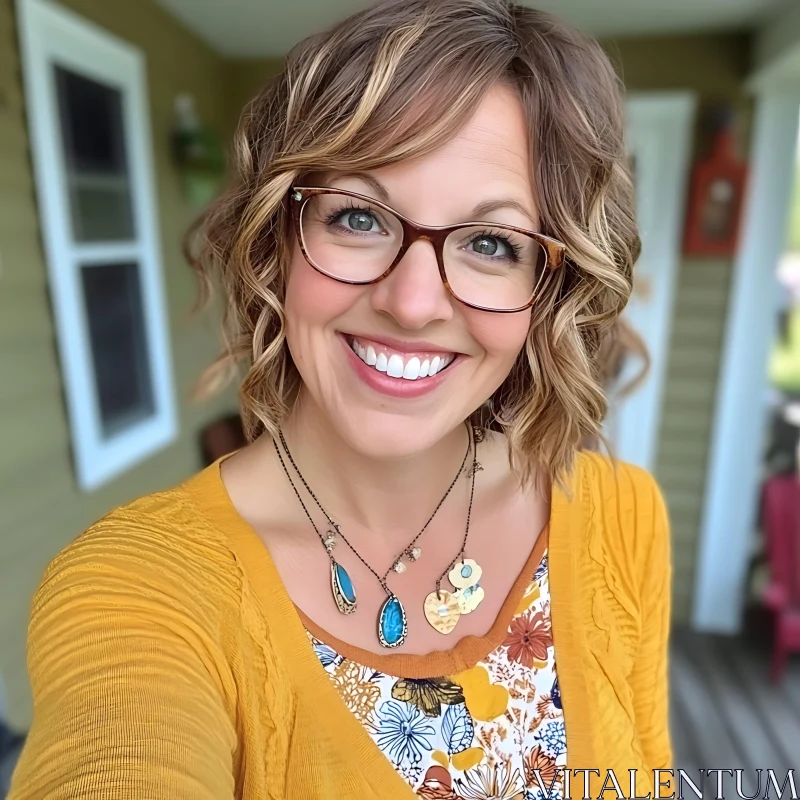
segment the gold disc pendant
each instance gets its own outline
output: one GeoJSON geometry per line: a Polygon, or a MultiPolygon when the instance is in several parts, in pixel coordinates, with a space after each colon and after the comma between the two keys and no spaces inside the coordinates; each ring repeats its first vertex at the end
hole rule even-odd
{"type": "Polygon", "coordinates": [[[424,613],[427,620],[432,627],[442,634],[448,634],[453,631],[461,615],[458,600],[454,595],[443,589],[438,592],[434,591],[427,596],[424,602],[424,613]]]}
{"type": "Polygon", "coordinates": [[[482,568],[472,559],[466,559],[456,563],[447,576],[451,583],[457,590],[454,594],[461,614],[468,614],[475,610],[484,598],[484,591],[478,582],[482,576],[482,568]]]}

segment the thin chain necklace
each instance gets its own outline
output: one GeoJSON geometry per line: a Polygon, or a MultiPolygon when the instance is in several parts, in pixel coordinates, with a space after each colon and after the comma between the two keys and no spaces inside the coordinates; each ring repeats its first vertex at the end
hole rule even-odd
{"type": "Polygon", "coordinates": [[[280,453],[273,441],[284,469],[306,514],[330,556],[335,545],[337,534],[350,549],[375,576],[384,588],[390,571],[401,573],[407,569],[403,560],[404,555],[414,562],[422,556],[422,549],[415,546],[452,490],[463,471],[472,446],[468,435],[468,445],[461,464],[453,480],[425,524],[404,550],[399,553],[390,566],[382,576],[378,575],[365,561],[341,532],[340,527],[330,516],[306,481],[293,458],[287,444],[282,431],[279,431],[281,444],[292,466],[306,489],[326,519],[331,528],[323,538],[313,521],[289,475],[280,453]]]}
{"type": "Polygon", "coordinates": [[[422,551],[416,544],[450,493],[464,469],[469,452],[473,449],[473,462],[467,476],[472,478],[470,498],[464,537],[458,554],[436,581],[436,590],[427,596],[424,606],[425,616],[435,629],[443,633],[451,633],[461,613],[469,613],[483,600],[483,589],[478,586],[481,570],[473,560],[464,560],[474,493],[475,473],[483,468],[477,459],[473,430],[468,424],[468,446],[457,474],[425,524],[383,575],[378,574],[358,552],[341,531],[340,526],[332,519],[308,484],[292,456],[282,431],[278,430],[281,444],[298,477],[325,517],[330,527],[324,536],[316,525],[295,484],[274,438],[273,445],[282,467],[308,519],[325,549],[331,564],[331,583],[334,599],[340,612],[344,614],[354,613],[357,606],[355,590],[351,579],[344,567],[334,559],[333,550],[339,537],[368,570],[374,575],[388,596],[378,615],[378,638],[383,647],[398,647],[405,641],[407,634],[407,619],[405,609],[398,597],[389,588],[386,581],[391,570],[400,573],[405,571],[404,555],[414,562],[420,558],[422,551]],[[440,588],[446,574],[457,591],[452,594],[440,588]]]}

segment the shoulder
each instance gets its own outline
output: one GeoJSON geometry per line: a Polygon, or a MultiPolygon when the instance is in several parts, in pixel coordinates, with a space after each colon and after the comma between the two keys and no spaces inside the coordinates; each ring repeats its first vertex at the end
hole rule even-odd
{"type": "Polygon", "coordinates": [[[117,508],[93,524],[53,559],[45,573],[34,602],[33,621],[52,606],[73,598],[94,597],[98,606],[105,602],[145,607],[154,612],[176,611],[197,618],[217,619],[229,604],[236,601],[240,582],[235,560],[225,537],[212,522],[212,518],[198,501],[197,482],[203,480],[203,472],[167,490],[144,496],[117,508]]]}
{"type": "Polygon", "coordinates": [[[577,456],[574,474],[575,480],[605,500],[618,500],[626,503],[631,502],[646,503],[641,512],[646,509],[648,500],[658,504],[662,501],[661,491],[654,476],[643,468],[605,456],[595,452],[582,451],[577,456]]]}
{"type": "Polygon", "coordinates": [[[660,487],[654,477],[642,468],[592,452],[581,452],[576,460],[570,483],[572,502],[579,505],[588,534],[601,540],[604,548],[624,556],[630,567],[642,574],[654,561],[669,559],[669,529],[666,506],[660,487]]]}

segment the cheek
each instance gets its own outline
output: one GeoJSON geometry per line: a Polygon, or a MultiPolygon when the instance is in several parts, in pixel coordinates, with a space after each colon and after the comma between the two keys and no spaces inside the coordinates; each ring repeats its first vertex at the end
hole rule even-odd
{"type": "Polygon", "coordinates": [[[287,318],[287,335],[292,341],[298,333],[304,338],[315,328],[320,329],[328,325],[353,305],[360,288],[346,285],[322,275],[307,263],[297,247],[295,248],[287,281],[285,305],[287,318]]]}
{"type": "Polygon", "coordinates": [[[530,310],[513,314],[490,314],[483,312],[477,312],[469,315],[468,323],[471,334],[485,352],[487,360],[491,361],[499,370],[510,370],[526,341],[530,326],[531,314],[530,310]]]}

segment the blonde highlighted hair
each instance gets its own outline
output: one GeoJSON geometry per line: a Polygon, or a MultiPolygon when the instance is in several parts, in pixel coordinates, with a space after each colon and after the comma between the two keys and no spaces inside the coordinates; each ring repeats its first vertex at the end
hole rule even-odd
{"type": "Polygon", "coordinates": [[[304,40],[287,55],[281,71],[244,109],[236,136],[233,184],[203,215],[187,239],[187,254],[201,279],[203,298],[216,282],[225,297],[225,350],[204,376],[201,390],[210,392],[236,377],[240,363],[247,367],[240,390],[244,428],[249,441],[265,431],[273,435],[296,399],[301,381],[285,342],[284,295],[292,244],[288,224],[287,191],[308,173],[326,169],[367,170],[431,152],[453,137],[471,116],[485,93],[499,81],[518,92],[529,124],[533,172],[531,179],[543,233],[567,244],[567,264],[556,272],[534,307],[527,343],[505,382],[474,416],[475,423],[506,432],[512,464],[524,482],[542,468],[553,478],[569,467],[583,440],[598,435],[607,408],[598,358],[603,341],[629,298],[633,265],[640,247],[634,216],[633,191],[626,158],[620,82],[600,45],[545,13],[499,0],[387,0],[354,15],[332,29],[304,40]]]}

